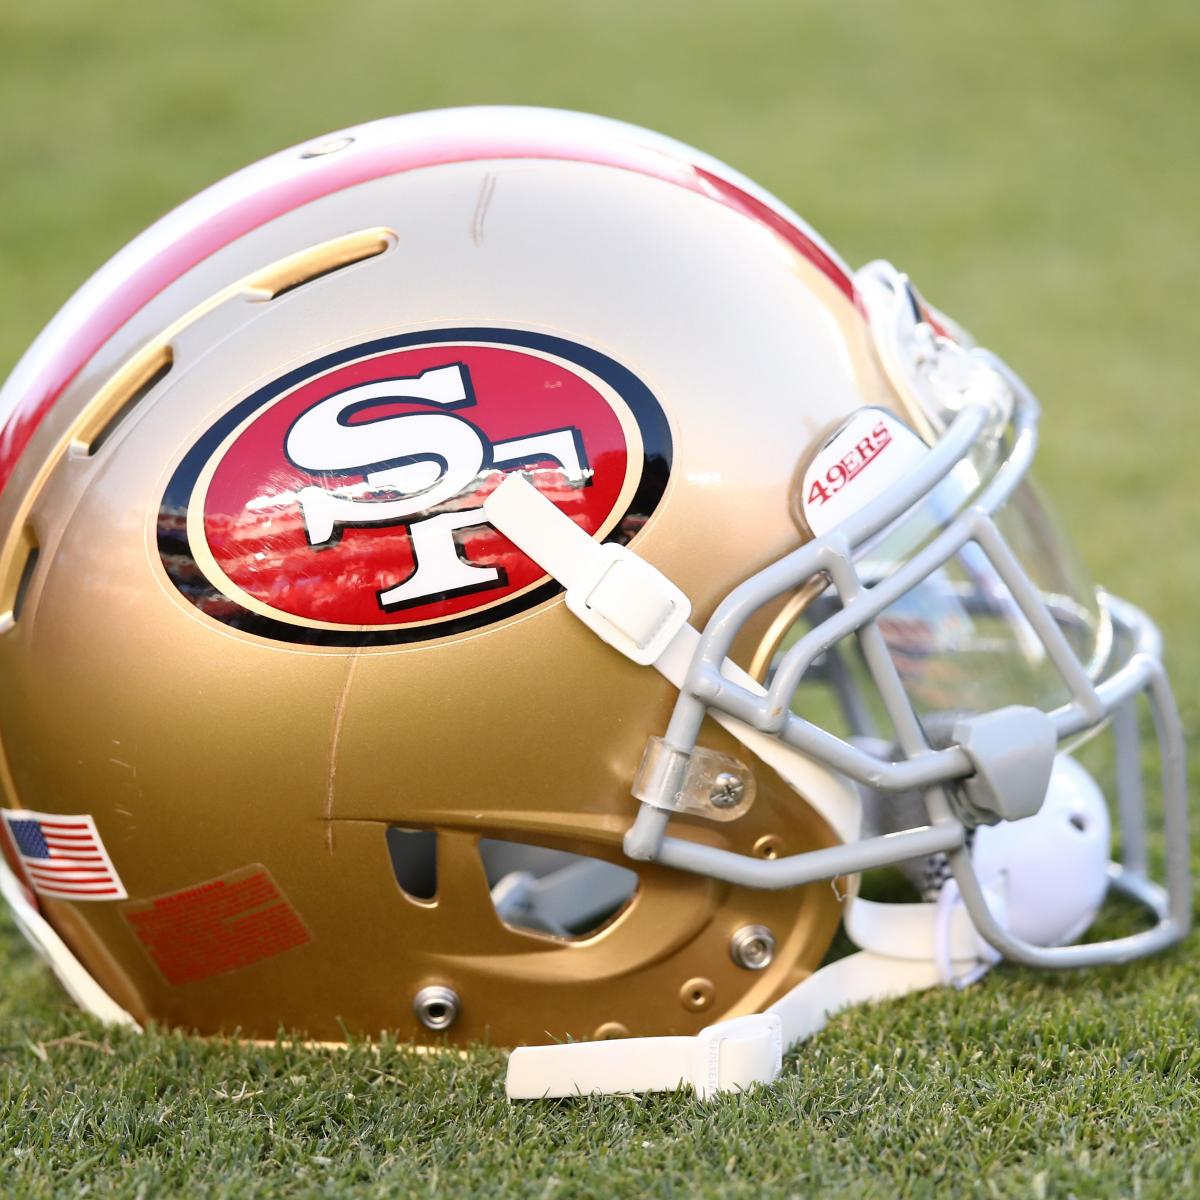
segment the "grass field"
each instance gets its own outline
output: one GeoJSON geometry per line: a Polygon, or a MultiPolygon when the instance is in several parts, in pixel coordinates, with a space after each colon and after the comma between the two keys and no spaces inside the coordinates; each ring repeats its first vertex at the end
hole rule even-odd
{"type": "MultiPolygon", "coordinates": [[[[607,112],[699,143],[786,197],[854,262],[886,254],[912,273],[927,294],[1013,361],[1041,394],[1045,410],[1040,476],[1099,578],[1160,618],[1189,735],[1200,732],[1200,488],[1195,461],[1200,429],[1195,387],[1200,236],[1200,8],[1187,1],[1064,0],[1056,5],[696,0],[417,5],[393,0],[212,0],[195,5],[124,0],[5,0],[0,9],[0,376],[81,279],[155,216],[211,180],[267,152],[324,130],[394,111],[480,101],[542,103],[607,112]]],[[[461,1061],[358,1046],[345,1053],[207,1043],[174,1034],[115,1035],[74,1013],[4,919],[0,931],[0,1193],[15,1195],[158,1195],[898,1196],[1165,1196],[1200,1194],[1200,944],[1136,967],[1051,977],[1003,967],[971,991],[915,998],[842,1018],[796,1056],[777,1088],[706,1105],[678,1096],[507,1106],[502,1095],[502,1053],[484,1049],[461,1061]]]]}

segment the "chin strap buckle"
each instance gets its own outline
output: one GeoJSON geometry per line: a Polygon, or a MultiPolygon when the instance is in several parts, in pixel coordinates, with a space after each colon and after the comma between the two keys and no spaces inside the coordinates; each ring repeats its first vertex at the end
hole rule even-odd
{"type": "Polygon", "coordinates": [[[623,545],[590,542],[597,552],[589,553],[566,592],[566,607],[605,642],[639,665],[651,665],[663,652],[690,617],[691,606],[688,597],[660,572],[623,545]]]}
{"type": "Polygon", "coordinates": [[[778,1015],[764,1012],[723,1021],[703,1029],[696,1039],[695,1064],[690,1082],[699,1098],[706,1099],[722,1092],[747,1090],[752,1084],[773,1082],[781,1073],[783,1052],[782,1021],[778,1015]]]}
{"type": "Polygon", "coordinates": [[[518,472],[508,475],[483,504],[487,520],[566,588],[566,607],[602,640],[639,665],[654,664],[689,620],[691,605],[687,595],[659,571],[623,545],[596,542],[518,472]]]}

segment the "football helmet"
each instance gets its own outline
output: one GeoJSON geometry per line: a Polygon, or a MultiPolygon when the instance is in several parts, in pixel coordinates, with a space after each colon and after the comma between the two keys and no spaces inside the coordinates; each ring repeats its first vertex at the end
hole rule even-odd
{"type": "Polygon", "coordinates": [[[1039,409],[1025,384],[882,262],[853,271],[791,210],[725,165],[664,137],[602,118],[534,109],[475,108],[384,119],[279,153],[222,181],[155,224],[87,281],[21,359],[0,395],[0,645],[4,893],[20,925],[79,1003],[106,1020],[270,1039],[282,1030],[325,1041],[386,1031],[417,1042],[514,1044],[507,1086],[512,1097],[693,1086],[701,1096],[775,1077],[782,1052],[849,1004],[975,978],[1001,957],[1049,968],[1127,960],[1178,941],[1190,919],[1183,742],[1153,625],[1139,610],[1092,587],[1028,478],[1039,409]],[[1111,864],[1109,804],[1072,749],[1106,726],[1116,747],[1112,804],[1123,855],[1111,864]],[[1145,702],[1158,734],[1163,818],[1147,838],[1138,703],[1145,702]],[[1080,943],[1111,888],[1149,911],[1140,932],[1080,943]],[[889,900],[859,895],[861,873],[894,866],[889,900]],[[840,920],[857,951],[822,966],[840,920]]]}

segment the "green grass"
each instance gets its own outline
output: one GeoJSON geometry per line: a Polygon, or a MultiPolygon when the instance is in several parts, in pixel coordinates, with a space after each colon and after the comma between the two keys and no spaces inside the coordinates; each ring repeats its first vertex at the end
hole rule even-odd
{"type": "MultiPolygon", "coordinates": [[[[1194,460],[1200,432],[1194,380],[1200,197],[1200,9],[1185,0],[1131,6],[1124,0],[997,5],[677,0],[419,5],[392,0],[212,0],[188,6],[139,0],[4,0],[0,19],[0,375],[82,277],[161,211],[232,168],[314,133],[393,111],[479,101],[543,103],[608,112],[702,144],[785,196],[855,262],[886,254],[1025,373],[1046,405],[1040,477],[1101,580],[1152,610],[1163,623],[1188,732],[1200,730],[1200,492],[1194,460]]],[[[0,1021],[0,1187],[6,1194],[181,1195],[840,1195],[1183,1196],[1200,1192],[1200,995],[1196,939],[1175,953],[1129,968],[1050,977],[1004,967],[971,991],[914,998],[843,1018],[794,1057],[777,1088],[704,1106],[682,1096],[505,1105],[500,1052],[427,1059],[359,1045],[344,1054],[108,1033],[73,1012],[6,924],[0,1021]]]]}

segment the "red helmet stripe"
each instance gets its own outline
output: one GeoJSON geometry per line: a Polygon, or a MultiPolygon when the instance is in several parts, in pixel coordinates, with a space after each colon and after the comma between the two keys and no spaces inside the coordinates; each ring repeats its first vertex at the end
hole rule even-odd
{"type": "Polygon", "coordinates": [[[388,175],[435,165],[481,160],[529,158],[595,163],[632,171],[669,182],[714,199],[767,226],[826,275],[853,303],[857,299],[852,279],[808,233],[773,208],[728,180],[685,160],[628,142],[606,147],[564,139],[510,140],[483,137],[455,138],[443,136],[311,159],[311,168],[250,193],[193,227],[125,278],[68,337],[19,398],[0,431],[0,491],[8,484],[18,459],[57,398],[92,356],[129,320],[174,281],[209,256],[258,227],[309,202],[341,190],[388,175]]]}

